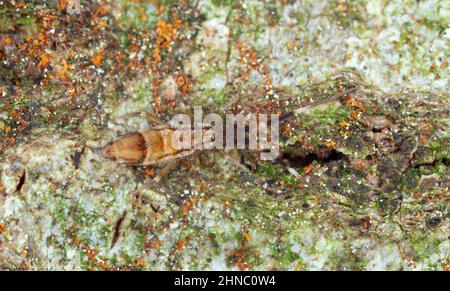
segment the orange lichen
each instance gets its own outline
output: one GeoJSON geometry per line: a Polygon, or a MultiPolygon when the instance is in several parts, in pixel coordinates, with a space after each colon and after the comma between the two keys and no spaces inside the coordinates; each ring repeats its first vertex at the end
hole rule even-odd
{"type": "Polygon", "coordinates": [[[43,68],[47,68],[54,58],[54,56],[49,54],[45,54],[44,52],[40,57],[39,56],[40,60],[38,64],[38,67],[43,68]]]}
{"type": "Polygon", "coordinates": [[[148,16],[147,16],[145,7],[143,6],[138,6],[138,9],[140,13],[140,20],[144,22],[146,22],[148,20],[148,16]]]}
{"type": "Polygon", "coordinates": [[[252,240],[253,238],[252,233],[250,232],[245,232],[244,234],[244,238],[248,241],[252,240]]]}
{"type": "Polygon", "coordinates": [[[205,191],[206,190],[208,186],[206,182],[203,178],[200,177],[201,181],[199,185],[196,187],[198,192],[200,192],[200,193],[205,191]]]}
{"type": "MultiPolygon", "coordinates": [[[[76,226],[72,225],[67,232],[67,237],[71,238],[71,242],[78,247],[83,250],[83,251],[87,256],[91,264],[101,270],[111,270],[107,265],[107,259],[99,259],[98,256],[98,252],[93,248],[89,246],[79,239],[75,234],[75,227],[76,226]]],[[[93,270],[92,266],[88,265],[87,267],[89,270],[93,270]]]]}
{"type": "Polygon", "coordinates": [[[2,38],[2,46],[11,45],[13,43],[13,39],[9,36],[4,36],[6,37],[2,38]]]}
{"type": "Polygon", "coordinates": [[[314,167],[314,166],[312,163],[310,164],[303,169],[304,173],[307,174],[311,173],[314,167]]]}
{"type": "MultiPolygon", "coordinates": [[[[349,126],[350,122],[356,122],[359,118],[361,115],[367,108],[364,104],[347,95],[344,95],[343,98],[345,102],[345,107],[353,109],[350,114],[350,119],[349,117],[348,121],[344,121],[339,123],[340,126],[345,128],[349,126]]],[[[340,86],[339,85],[338,91],[343,94],[344,89],[340,86]]],[[[341,134],[345,134],[345,131],[341,131],[341,134]]]]}
{"type": "Polygon", "coordinates": [[[60,63],[60,67],[59,76],[63,82],[67,82],[67,75],[69,72],[69,71],[73,69],[73,66],[69,64],[68,64],[66,60],[62,60],[60,63]]]}
{"type": "Polygon", "coordinates": [[[162,15],[164,13],[165,9],[163,5],[155,5],[155,15],[162,15]]]}
{"type": "Polygon", "coordinates": [[[175,81],[181,94],[186,95],[190,93],[192,89],[192,84],[188,76],[182,71],[176,75],[175,81]]]}
{"type": "Polygon", "coordinates": [[[226,207],[230,207],[231,205],[231,201],[229,200],[223,200],[222,199],[221,204],[226,207]]]}
{"type": "Polygon", "coordinates": [[[248,228],[250,224],[246,223],[242,226],[241,231],[241,233],[245,239],[246,240],[248,241],[252,239],[252,235],[248,228]]]}
{"type": "Polygon", "coordinates": [[[244,249],[242,248],[235,250],[232,255],[233,259],[236,261],[235,264],[239,269],[240,271],[249,270],[252,268],[252,265],[246,262],[246,258],[244,249]]]}
{"type": "Polygon", "coordinates": [[[152,249],[159,249],[159,248],[161,245],[161,241],[157,238],[152,241],[149,241],[146,243],[146,247],[152,249]]]}
{"type": "Polygon", "coordinates": [[[427,144],[427,140],[426,135],[425,133],[419,133],[419,137],[420,141],[423,145],[427,144]]]}
{"type": "Polygon", "coordinates": [[[347,96],[344,96],[344,98],[346,102],[346,106],[351,107],[357,108],[361,110],[365,110],[366,108],[362,103],[355,100],[347,96]]]}
{"type": "Polygon", "coordinates": [[[109,13],[110,9],[110,4],[106,3],[107,2],[102,2],[97,9],[93,15],[93,18],[97,18],[99,16],[103,16],[109,13]]]}
{"type": "Polygon", "coordinates": [[[179,239],[176,246],[176,250],[178,251],[182,249],[184,245],[185,241],[183,239],[179,239]]]}
{"type": "Polygon", "coordinates": [[[144,269],[148,266],[147,265],[143,260],[143,257],[140,257],[135,260],[135,264],[132,266],[136,268],[140,268],[144,269]]]}
{"type": "Polygon", "coordinates": [[[241,73],[241,78],[245,80],[249,77],[252,71],[257,71],[263,76],[264,80],[264,87],[260,89],[267,94],[273,94],[273,85],[268,68],[264,65],[262,63],[260,59],[258,59],[258,54],[257,52],[247,48],[243,43],[237,43],[236,46],[240,53],[240,64],[244,66],[244,70],[241,73]]]}
{"type": "Polygon", "coordinates": [[[105,51],[104,50],[102,51],[91,58],[91,62],[97,67],[99,67],[101,65],[105,55],[105,51]]]}
{"type": "Polygon", "coordinates": [[[442,63],[441,62],[440,68],[443,70],[447,68],[448,64],[448,57],[446,57],[442,63]]]}
{"type": "Polygon", "coordinates": [[[181,206],[181,209],[184,214],[186,214],[194,207],[198,200],[198,198],[197,196],[193,196],[189,198],[184,200],[181,206]]]}
{"type": "Polygon", "coordinates": [[[353,166],[356,170],[361,171],[366,167],[366,163],[365,162],[361,160],[355,159],[352,163],[353,166]]]}
{"type": "Polygon", "coordinates": [[[331,148],[333,148],[338,144],[334,141],[327,141],[325,144],[326,147],[331,148]]]}
{"type": "Polygon", "coordinates": [[[165,20],[159,20],[156,25],[155,31],[156,35],[156,42],[155,47],[152,52],[152,62],[151,67],[153,76],[152,85],[152,90],[155,106],[156,111],[160,114],[163,110],[159,97],[159,93],[161,84],[161,79],[160,66],[162,59],[162,51],[166,49],[170,49],[172,42],[176,39],[178,32],[182,25],[182,22],[174,10],[172,10],[172,18],[174,19],[173,23],[169,22],[165,20]]]}
{"type": "Polygon", "coordinates": [[[241,76],[243,79],[247,79],[252,71],[254,70],[259,71],[260,66],[260,62],[257,58],[257,52],[249,49],[243,44],[241,43],[237,43],[236,46],[240,53],[240,64],[245,66],[245,70],[241,71],[241,76]]]}
{"type": "Polygon", "coordinates": [[[21,266],[23,269],[28,271],[32,269],[30,268],[26,261],[22,261],[21,264],[21,266]]]}
{"type": "Polygon", "coordinates": [[[18,8],[22,8],[26,7],[26,3],[22,1],[19,1],[15,3],[15,7],[18,8]]]}
{"type": "Polygon", "coordinates": [[[0,233],[2,233],[6,232],[7,229],[5,224],[0,224],[0,233]]]}
{"type": "Polygon", "coordinates": [[[345,121],[341,121],[340,123],[339,121],[339,125],[342,127],[348,127],[349,125],[349,123],[345,121]]]}

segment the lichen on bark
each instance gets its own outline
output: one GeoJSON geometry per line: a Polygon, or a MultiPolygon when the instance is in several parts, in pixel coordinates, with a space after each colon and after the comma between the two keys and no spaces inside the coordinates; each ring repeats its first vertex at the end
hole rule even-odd
{"type": "Polygon", "coordinates": [[[0,11],[0,269],[55,270],[375,270],[449,270],[449,261],[450,111],[448,52],[449,48],[449,9],[443,1],[431,0],[407,3],[403,1],[98,1],[85,2],[79,15],[68,14],[65,1],[2,1],[0,11]],[[120,134],[149,126],[139,118],[124,121],[120,116],[147,109],[166,122],[177,112],[191,112],[194,105],[211,112],[297,113],[281,127],[281,160],[300,174],[297,178],[279,164],[260,160],[253,152],[202,154],[200,166],[189,158],[159,183],[151,182],[159,167],[127,167],[104,159],[92,148],[103,145],[120,134]],[[230,162],[230,155],[241,164],[230,162]]]}

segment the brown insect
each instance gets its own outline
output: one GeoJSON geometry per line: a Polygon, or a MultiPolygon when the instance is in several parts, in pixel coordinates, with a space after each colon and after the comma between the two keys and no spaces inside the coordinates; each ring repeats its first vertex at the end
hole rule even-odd
{"type": "MultiPolygon", "coordinates": [[[[202,125],[198,127],[193,127],[185,128],[186,132],[185,136],[191,139],[189,148],[181,148],[173,144],[174,142],[173,136],[176,131],[179,133],[184,128],[177,128],[163,122],[147,112],[130,114],[127,118],[138,115],[143,117],[152,124],[157,125],[139,131],[133,132],[120,136],[113,140],[104,147],[99,149],[102,156],[108,159],[113,160],[121,164],[143,166],[157,166],[164,165],[164,167],[154,180],[159,181],[172,169],[176,166],[179,160],[189,157],[200,151],[214,147],[214,141],[211,140],[207,142],[201,141],[202,145],[198,147],[195,146],[195,136],[199,135],[202,136],[210,135],[212,129],[210,125],[202,125]]],[[[246,171],[249,170],[238,162],[225,154],[226,158],[235,165],[246,171]]],[[[280,163],[296,176],[300,176],[295,171],[278,159],[276,162],[280,163]]],[[[293,114],[289,113],[280,117],[281,121],[289,119],[293,114]]]]}
{"type": "MultiPolygon", "coordinates": [[[[161,172],[154,178],[157,182],[164,176],[173,168],[174,168],[179,160],[190,156],[197,152],[196,147],[190,147],[186,149],[181,149],[173,144],[173,136],[176,130],[182,130],[182,128],[176,128],[159,120],[148,112],[138,113],[151,123],[157,125],[152,127],[120,136],[113,140],[104,147],[100,149],[100,154],[107,159],[113,160],[119,163],[129,165],[146,166],[165,165],[161,172]]],[[[209,129],[205,127],[198,129],[189,128],[188,134],[193,142],[198,130],[205,131],[209,129]]]]}

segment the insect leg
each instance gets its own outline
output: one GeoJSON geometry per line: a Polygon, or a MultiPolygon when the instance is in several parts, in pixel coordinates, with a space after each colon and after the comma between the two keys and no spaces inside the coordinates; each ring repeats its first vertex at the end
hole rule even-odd
{"type": "Polygon", "coordinates": [[[169,125],[162,121],[152,114],[146,111],[141,111],[143,112],[135,112],[127,114],[124,115],[119,118],[127,120],[131,118],[140,117],[141,117],[147,120],[150,124],[162,126],[167,127],[169,127],[169,125]]]}
{"type": "Polygon", "coordinates": [[[163,177],[164,177],[172,170],[177,166],[178,166],[179,160],[174,160],[172,161],[171,161],[167,164],[164,167],[153,180],[156,182],[160,182],[163,177]]]}
{"type": "Polygon", "coordinates": [[[279,158],[275,160],[275,162],[282,166],[290,173],[295,177],[297,178],[301,178],[301,176],[294,168],[290,167],[288,163],[287,163],[281,159],[279,159],[279,158]]]}
{"type": "Polygon", "coordinates": [[[156,125],[170,127],[167,123],[164,122],[159,119],[154,115],[146,111],[142,111],[141,113],[140,111],[140,116],[141,116],[146,119],[149,123],[156,124],[156,125]]]}
{"type": "Polygon", "coordinates": [[[204,163],[204,164],[208,166],[211,166],[215,164],[215,156],[216,152],[214,151],[207,151],[202,155],[204,163]]]}
{"type": "Polygon", "coordinates": [[[224,152],[224,156],[226,160],[239,169],[247,173],[251,173],[249,169],[243,165],[238,161],[229,155],[228,153],[224,152]]]}

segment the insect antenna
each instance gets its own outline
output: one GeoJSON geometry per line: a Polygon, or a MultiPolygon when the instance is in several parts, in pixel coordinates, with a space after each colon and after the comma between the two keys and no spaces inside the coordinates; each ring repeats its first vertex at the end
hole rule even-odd
{"type": "Polygon", "coordinates": [[[279,122],[281,123],[290,119],[295,115],[294,112],[289,112],[285,114],[284,114],[279,117],[279,122]]]}
{"type": "Polygon", "coordinates": [[[290,167],[288,163],[279,158],[278,157],[275,161],[275,162],[283,167],[290,173],[297,178],[300,178],[301,176],[294,168],[290,167]]]}

